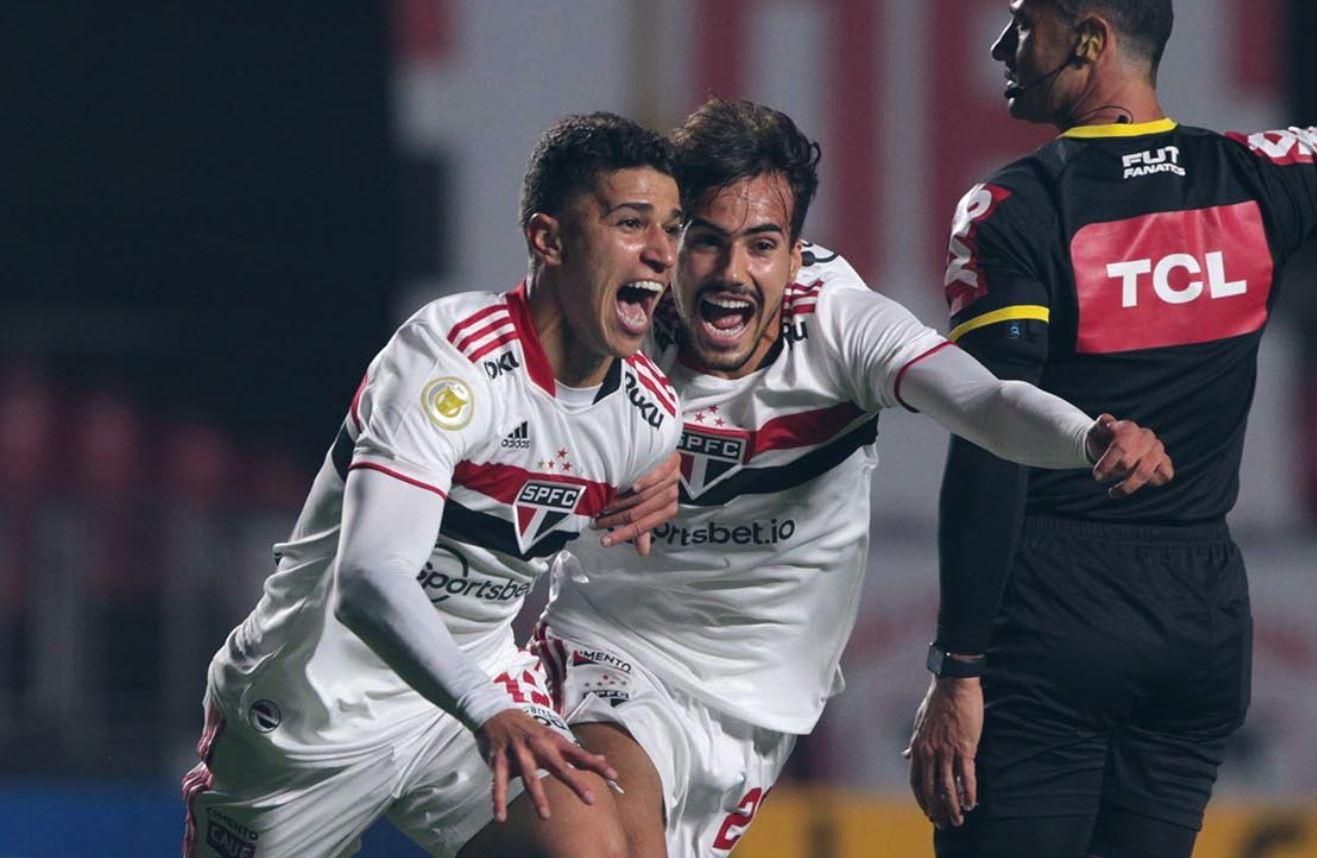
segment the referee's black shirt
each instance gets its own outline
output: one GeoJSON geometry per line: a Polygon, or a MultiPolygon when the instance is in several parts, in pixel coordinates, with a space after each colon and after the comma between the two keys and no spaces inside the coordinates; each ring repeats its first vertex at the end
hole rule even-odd
{"type": "Polygon", "coordinates": [[[1095,521],[1162,524],[1203,522],[1221,518],[1235,503],[1246,419],[1254,390],[1258,344],[1273,307],[1281,268],[1292,253],[1317,230],[1317,128],[1224,135],[1163,120],[1148,123],[1077,127],[971,189],[957,208],[945,284],[951,312],[951,338],[1002,376],[1030,380],[1094,415],[1106,411],[1156,430],[1176,465],[1173,482],[1116,502],[1084,471],[1023,470],[954,441],[942,497],[943,603],[939,618],[939,641],[953,651],[981,652],[989,634],[982,601],[994,602],[1005,570],[969,585],[964,577],[984,574],[983,565],[1008,564],[1014,543],[974,544],[983,527],[963,528],[967,516],[991,515],[996,525],[1016,534],[1024,512],[1095,521]]]}

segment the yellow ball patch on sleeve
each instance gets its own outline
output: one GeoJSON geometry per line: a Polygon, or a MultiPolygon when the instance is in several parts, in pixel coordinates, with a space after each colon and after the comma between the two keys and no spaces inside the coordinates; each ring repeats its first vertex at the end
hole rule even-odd
{"type": "Polygon", "coordinates": [[[424,388],[421,396],[422,406],[430,420],[442,429],[449,430],[461,429],[469,423],[474,413],[474,396],[468,385],[459,379],[450,377],[445,377],[430,381],[424,388]]]}

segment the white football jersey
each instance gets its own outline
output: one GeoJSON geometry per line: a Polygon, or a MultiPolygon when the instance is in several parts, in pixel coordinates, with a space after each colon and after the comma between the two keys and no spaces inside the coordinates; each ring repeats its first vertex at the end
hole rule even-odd
{"type": "Polygon", "coordinates": [[[721,710],[756,725],[783,732],[806,733],[814,726],[828,697],[842,688],[838,663],[856,618],[869,536],[870,479],[876,464],[877,411],[895,404],[903,368],[946,341],[900,305],[868,289],[844,258],[809,244],[799,276],[783,297],[781,338],[760,369],[735,381],[704,374],[676,361],[674,317],[654,330],[659,359],[681,394],[684,426],[681,441],[681,506],[677,518],[653,532],[653,552],[648,558],[597,550],[583,542],[562,559],[545,619],[559,636],[609,641],[642,661],[648,669],[721,710]]]}
{"type": "Polygon", "coordinates": [[[274,547],[278,565],[253,613],[234,631],[212,661],[211,683],[228,712],[278,733],[271,736],[291,755],[308,761],[340,761],[406,728],[410,719],[433,716],[434,708],[334,617],[330,598],[346,475],[350,469],[371,468],[447,498],[434,549],[417,580],[463,651],[486,670],[513,647],[511,623],[538,574],[622,490],[672,452],[680,435],[677,397],[664,375],[643,355],[615,361],[593,401],[570,407],[564,402],[532,324],[524,286],[506,294],[468,293],[429,303],[400,328],[371,365],[318,475],[289,541],[274,547]]]}

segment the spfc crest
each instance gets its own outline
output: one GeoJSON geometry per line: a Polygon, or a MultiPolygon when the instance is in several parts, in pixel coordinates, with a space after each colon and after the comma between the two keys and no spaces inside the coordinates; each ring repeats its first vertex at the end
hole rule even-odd
{"type": "Polygon", "coordinates": [[[681,480],[689,496],[696,497],[708,488],[738,470],[745,462],[749,447],[749,434],[741,430],[697,429],[686,423],[678,447],[681,458],[681,480]]]}
{"type": "Polygon", "coordinates": [[[577,504],[584,492],[584,487],[577,484],[541,479],[527,480],[518,493],[514,505],[519,546],[524,553],[560,522],[575,511],[577,504]]]}

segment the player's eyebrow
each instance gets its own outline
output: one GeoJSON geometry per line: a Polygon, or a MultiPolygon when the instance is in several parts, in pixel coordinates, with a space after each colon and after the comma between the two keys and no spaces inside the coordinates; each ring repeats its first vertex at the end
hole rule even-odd
{"type": "MultiPolygon", "coordinates": [[[[786,230],[779,224],[771,221],[767,221],[745,229],[737,230],[735,234],[752,235],[774,232],[786,235],[786,230]]],[[[734,234],[713,223],[698,216],[692,216],[688,225],[689,228],[699,229],[711,231],[723,236],[729,236],[734,234]]]]}
{"type": "Polygon", "coordinates": [[[641,201],[622,201],[606,208],[605,215],[609,215],[621,209],[630,209],[642,214],[652,214],[654,210],[653,204],[641,201]]]}

